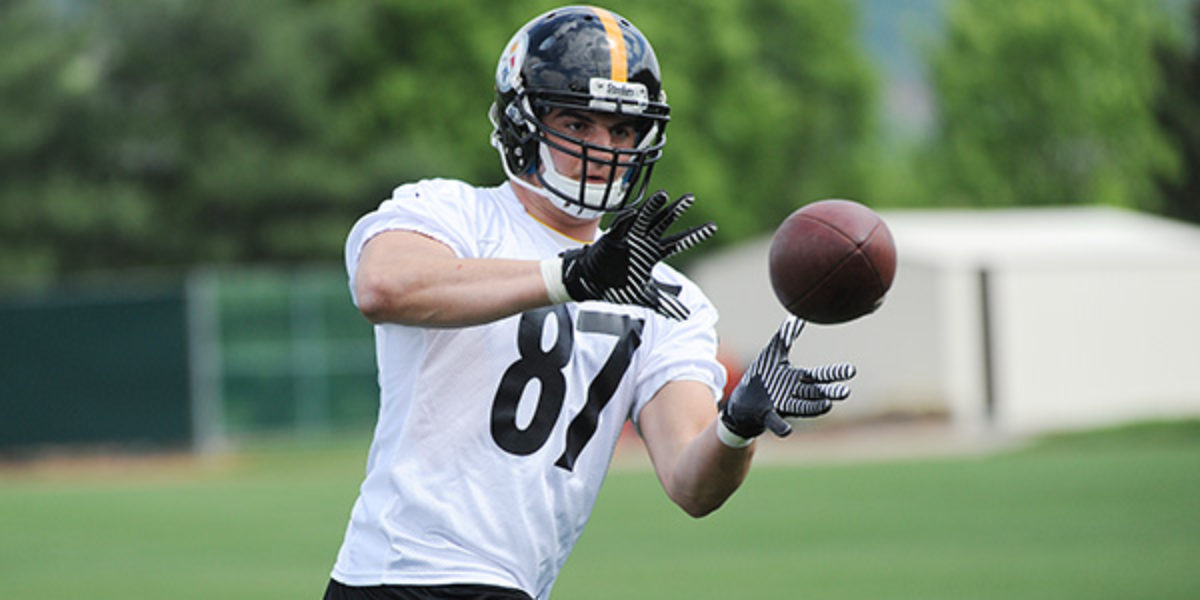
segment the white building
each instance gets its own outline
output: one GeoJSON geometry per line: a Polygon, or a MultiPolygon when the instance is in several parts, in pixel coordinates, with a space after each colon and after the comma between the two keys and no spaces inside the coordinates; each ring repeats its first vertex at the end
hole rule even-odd
{"type": "MultiPolygon", "coordinates": [[[[1100,207],[1007,210],[882,212],[896,240],[899,258],[896,280],[882,309],[851,323],[829,326],[809,325],[791,354],[797,365],[849,360],[859,367],[852,398],[826,418],[854,420],[897,414],[944,415],[962,429],[1020,434],[1108,425],[1131,421],[1200,415],[1200,228],[1138,213],[1100,207]]],[[[692,266],[688,273],[705,289],[721,311],[719,329],[727,351],[748,363],[786,315],[773,296],[767,277],[767,238],[708,257],[692,266]]]]}

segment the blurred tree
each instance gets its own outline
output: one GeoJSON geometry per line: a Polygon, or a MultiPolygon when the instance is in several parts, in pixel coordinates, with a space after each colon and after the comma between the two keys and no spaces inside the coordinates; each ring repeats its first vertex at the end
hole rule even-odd
{"type": "Polygon", "coordinates": [[[370,153],[337,137],[339,129],[325,86],[330,64],[320,45],[340,23],[285,1],[146,2],[113,0],[91,3],[45,3],[17,0],[5,4],[0,19],[10,46],[0,70],[21,75],[0,77],[4,122],[31,124],[18,144],[8,143],[0,152],[0,195],[5,209],[0,226],[0,272],[8,280],[32,279],[41,274],[116,267],[173,265],[240,260],[287,260],[337,256],[346,225],[346,202],[363,193],[363,157],[370,153]]]}
{"type": "Polygon", "coordinates": [[[1190,44],[1172,43],[1167,39],[1157,45],[1157,57],[1164,74],[1164,85],[1156,107],[1157,118],[1179,154],[1182,164],[1175,177],[1162,177],[1159,182],[1164,198],[1163,212],[1169,216],[1200,223],[1200,0],[1191,4],[1190,13],[1192,32],[1190,44]]]}
{"type": "MultiPolygon", "coordinates": [[[[0,57],[0,155],[0,282],[34,280],[65,273],[122,267],[180,267],[201,263],[337,260],[352,220],[379,203],[395,184],[423,177],[456,177],[482,184],[502,182],[498,156],[487,142],[495,60],[518,25],[560,2],[449,0],[431,3],[408,0],[260,0],[97,0],[93,2],[0,1],[0,35],[7,49],[0,57]]],[[[867,153],[874,126],[873,79],[857,41],[854,10],[839,0],[702,0],[652,4],[623,0],[609,6],[637,23],[656,45],[673,109],[667,153],[652,185],[701,198],[690,220],[715,219],[722,224],[721,243],[770,229],[799,204],[831,195],[871,198],[867,153]]]]}
{"type": "Polygon", "coordinates": [[[393,161],[389,175],[391,185],[423,177],[448,177],[465,179],[481,184],[502,181],[498,157],[487,141],[492,130],[486,114],[492,98],[492,80],[501,48],[520,21],[503,16],[509,3],[489,3],[487,11],[475,0],[444,0],[434,3],[405,0],[342,0],[336,9],[358,25],[354,35],[344,38],[336,53],[332,87],[341,111],[346,115],[349,137],[389,149],[387,154],[393,161]]]}
{"type": "Polygon", "coordinates": [[[107,211],[90,215],[76,215],[64,203],[47,203],[47,197],[60,194],[69,199],[79,186],[69,169],[60,171],[48,165],[56,161],[77,160],[85,152],[77,142],[87,131],[78,127],[92,108],[89,95],[99,80],[98,57],[86,54],[87,45],[78,26],[63,22],[34,0],[14,0],[0,4],[0,39],[5,40],[5,51],[0,53],[0,131],[5,132],[0,137],[0,275],[47,272],[60,266],[53,243],[45,237],[79,231],[98,221],[115,230],[136,228],[138,207],[127,198],[113,199],[113,203],[128,207],[121,211],[107,211]]]}
{"type": "Polygon", "coordinates": [[[931,140],[922,174],[930,189],[921,200],[946,205],[1027,205],[1098,203],[1155,209],[1158,204],[1154,178],[1176,168],[1175,155],[1154,120],[1152,104],[1161,81],[1152,46],[1169,31],[1160,3],[1119,0],[1013,0],[949,3],[944,42],[931,53],[931,68],[940,110],[938,130],[931,140]]]}
{"type": "Polygon", "coordinates": [[[653,184],[677,193],[694,192],[699,200],[687,217],[694,221],[715,220],[722,228],[707,250],[773,229],[793,210],[817,199],[833,197],[854,198],[874,205],[887,199],[876,196],[872,166],[878,131],[877,80],[859,38],[856,5],[839,0],[696,0],[664,4],[615,3],[614,8],[639,25],[655,45],[672,109],[668,148],[653,184]]]}

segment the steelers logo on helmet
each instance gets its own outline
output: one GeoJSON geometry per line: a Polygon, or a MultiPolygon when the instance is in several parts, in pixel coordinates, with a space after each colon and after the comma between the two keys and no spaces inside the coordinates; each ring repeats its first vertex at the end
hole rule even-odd
{"type": "Polygon", "coordinates": [[[497,66],[496,81],[496,90],[510,91],[519,85],[520,74],[526,53],[527,35],[524,28],[517,32],[506,46],[497,66]]]}
{"type": "Polygon", "coordinates": [[[495,100],[488,114],[493,124],[492,145],[499,151],[505,172],[516,183],[543,195],[569,214],[590,219],[637,204],[643,199],[654,164],[661,157],[669,114],[657,60],[648,40],[627,20],[607,10],[586,6],[575,6],[551,10],[527,23],[504,48],[496,71],[495,100]],[[542,120],[555,109],[584,111],[633,116],[637,136],[632,148],[593,144],[548,127],[542,120]],[[607,173],[607,182],[589,182],[559,173],[550,159],[550,148],[581,160],[585,172],[607,173]]]}

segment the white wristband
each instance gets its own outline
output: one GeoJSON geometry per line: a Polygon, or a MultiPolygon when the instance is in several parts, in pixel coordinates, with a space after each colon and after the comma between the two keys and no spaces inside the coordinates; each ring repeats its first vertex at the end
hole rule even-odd
{"type": "Polygon", "coordinates": [[[549,298],[552,304],[563,304],[572,300],[562,280],[562,257],[556,257],[554,258],[545,259],[540,262],[540,269],[549,298]]]}
{"type": "Polygon", "coordinates": [[[745,448],[753,442],[755,438],[744,438],[731,431],[726,425],[722,419],[717,420],[716,432],[718,439],[727,446],[733,448],[745,448]]]}

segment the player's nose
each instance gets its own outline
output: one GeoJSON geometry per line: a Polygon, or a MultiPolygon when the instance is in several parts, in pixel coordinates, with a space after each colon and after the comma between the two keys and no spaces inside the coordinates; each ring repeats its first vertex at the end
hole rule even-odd
{"type": "Polygon", "coordinates": [[[587,149],[586,161],[584,166],[588,179],[601,178],[607,178],[612,171],[618,159],[617,153],[610,150],[592,147],[587,149]]]}

